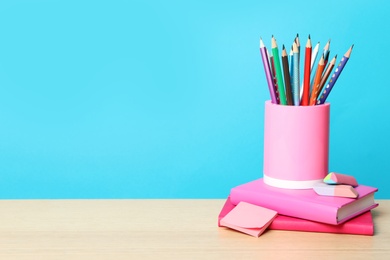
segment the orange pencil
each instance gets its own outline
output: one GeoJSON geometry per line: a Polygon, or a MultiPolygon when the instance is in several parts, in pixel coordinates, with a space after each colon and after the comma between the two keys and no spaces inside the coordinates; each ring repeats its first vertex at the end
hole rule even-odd
{"type": "Polygon", "coordinates": [[[324,61],[324,56],[322,56],[318,64],[318,65],[314,80],[312,92],[311,91],[310,105],[315,105],[316,101],[316,93],[318,92],[317,88],[318,89],[320,84],[322,73],[324,69],[325,66],[324,61]]]}
{"type": "Polygon", "coordinates": [[[328,65],[321,79],[319,86],[316,91],[315,95],[315,99],[317,99],[323,88],[334,67],[336,62],[337,56],[337,54],[331,61],[328,65]]]}
{"type": "Polygon", "coordinates": [[[310,84],[311,63],[311,56],[312,48],[311,44],[310,35],[309,35],[306,46],[305,56],[304,77],[303,93],[301,102],[301,106],[308,106],[309,104],[310,84]]]}

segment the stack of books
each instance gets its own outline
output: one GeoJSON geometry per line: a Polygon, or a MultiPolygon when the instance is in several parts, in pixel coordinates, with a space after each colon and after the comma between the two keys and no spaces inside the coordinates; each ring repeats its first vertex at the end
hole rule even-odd
{"type": "Polygon", "coordinates": [[[273,187],[264,183],[263,179],[258,179],[231,189],[230,195],[227,199],[219,215],[218,222],[218,226],[228,226],[221,224],[221,220],[233,210],[239,203],[243,202],[269,209],[277,212],[277,216],[269,223],[264,228],[276,230],[283,230],[348,234],[365,235],[372,236],[374,233],[374,225],[371,210],[379,205],[374,200],[374,194],[378,188],[362,185],[358,185],[355,189],[359,195],[357,198],[350,198],[318,195],[313,189],[298,190],[273,187]]]}

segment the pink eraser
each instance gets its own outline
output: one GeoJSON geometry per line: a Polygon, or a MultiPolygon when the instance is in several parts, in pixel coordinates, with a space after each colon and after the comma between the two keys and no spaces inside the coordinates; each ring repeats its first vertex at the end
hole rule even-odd
{"type": "Polygon", "coordinates": [[[256,237],[259,237],[271,223],[277,215],[276,211],[244,202],[239,202],[239,204],[223,217],[220,221],[220,226],[224,226],[256,237]]]}
{"type": "Polygon", "coordinates": [[[313,188],[315,192],[319,195],[328,196],[344,197],[351,198],[356,198],[360,195],[358,193],[352,186],[348,185],[330,185],[323,183],[317,183],[313,188]]]}
{"type": "Polygon", "coordinates": [[[324,179],[323,181],[328,184],[345,184],[350,185],[354,187],[358,186],[358,184],[355,178],[352,176],[344,174],[332,172],[330,172],[324,179]]]}

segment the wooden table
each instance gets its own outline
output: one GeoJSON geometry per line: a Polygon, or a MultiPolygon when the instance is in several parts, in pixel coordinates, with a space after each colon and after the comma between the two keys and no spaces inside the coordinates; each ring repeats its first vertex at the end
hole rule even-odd
{"type": "Polygon", "coordinates": [[[223,228],[217,228],[217,217],[225,200],[1,200],[0,205],[0,259],[170,259],[317,259],[390,259],[390,200],[377,200],[380,204],[373,212],[375,231],[375,236],[348,235],[268,230],[261,237],[256,238],[223,228]]]}

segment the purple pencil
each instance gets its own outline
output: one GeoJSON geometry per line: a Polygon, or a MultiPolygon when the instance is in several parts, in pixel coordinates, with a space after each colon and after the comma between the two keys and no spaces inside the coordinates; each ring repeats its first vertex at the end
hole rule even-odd
{"type": "Polygon", "coordinates": [[[260,40],[260,51],[262,58],[263,63],[267,81],[272,103],[277,104],[277,102],[274,85],[273,78],[271,72],[270,66],[269,64],[267,50],[261,38],[260,40]]]}
{"type": "Polygon", "coordinates": [[[317,105],[324,104],[328,96],[336,82],[340,75],[342,71],[349,59],[352,51],[353,45],[352,45],[344,55],[334,73],[329,81],[327,85],[324,89],[321,96],[317,101],[317,105]]]}

